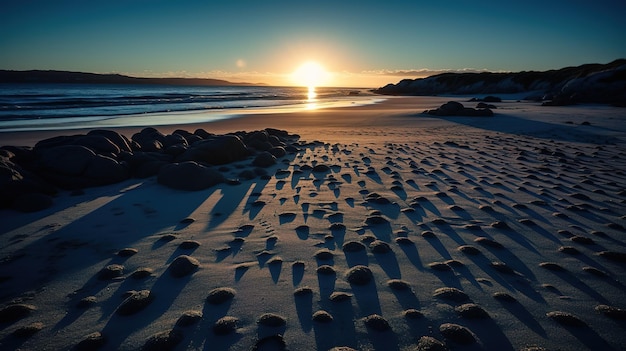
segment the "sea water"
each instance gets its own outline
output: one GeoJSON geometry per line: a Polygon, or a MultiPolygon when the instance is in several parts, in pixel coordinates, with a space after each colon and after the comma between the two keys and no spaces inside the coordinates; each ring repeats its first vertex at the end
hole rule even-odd
{"type": "Polygon", "coordinates": [[[318,108],[338,103],[373,102],[374,96],[366,89],[342,88],[315,88],[315,97],[311,96],[308,88],[300,87],[236,86],[177,86],[153,85],[62,84],[0,84],[0,131],[37,130],[53,129],[175,124],[203,122],[232,117],[258,109],[284,111],[301,108],[305,109],[318,108]]]}

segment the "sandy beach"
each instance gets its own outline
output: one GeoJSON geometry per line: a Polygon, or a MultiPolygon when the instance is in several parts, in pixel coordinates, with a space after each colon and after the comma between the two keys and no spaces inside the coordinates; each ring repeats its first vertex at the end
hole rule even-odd
{"type": "MultiPolygon", "coordinates": [[[[338,347],[366,350],[620,350],[626,349],[626,117],[624,109],[602,105],[551,107],[513,99],[497,103],[494,117],[436,117],[420,113],[452,100],[471,106],[464,97],[391,97],[372,105],[249,115],[204,124],[157,126],[162,133],[201,128],[216,134],[277,128],[290,133],[295,149],[266,170],[270,176],[219,184],[201,191],[174,190],[157,183],[156,177],[130,179],[117,184],[58,193],[53,206],[40,212],[22,213],[6,209],[0,211],[0,349],[45,350],[327,350],[338,347]]],[[[31,146],[41,139],[87,132],[86,130],[0,133],[0,145],[31,146]]],[[[229,180],[251,167],[253,157],[223,166],[221,170],[229,180]]],[[[141,127],[114,129],[129,137],[141,127]]]]}

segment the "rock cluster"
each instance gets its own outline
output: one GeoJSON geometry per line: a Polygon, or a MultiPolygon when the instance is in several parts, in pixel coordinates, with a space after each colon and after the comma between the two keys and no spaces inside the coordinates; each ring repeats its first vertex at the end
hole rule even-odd
{"type": "Polygon", "coordinates": [[[450,101],[435,109],[427,110],[422,113],[437,116],[475,116],[488,117],[493,116],[493,111],[489,108],[479,108],[475,109],[473,108],[465,107],[462,103],[454,101],[450,101]]]}
{"type": "MultiPolygon", "coordinates": [[[[227,181],[216,167],[252,157],[254,167],[268,167],[276,164],[276,159],[297,151],[297,135],[290,135],[285,131],[269,128],[258,131],[216,135],[199,128],[193,133],[183,130],[177,130],[167,136],[155,129],[150,127],[142,130],[129,138],[113,130],[93,130],[85,134],[59,136],[39,141],[34,147],[0,146],[0,208],[12,208],[19,211],[30,212],[42,210],[51,206],[58,189],[77,190],[89,187],[112,184],[131,178],[142,178],[157,176],[159,184],[176,189],[187,190],[200,190],[227,181]]],[[[250,172],[254,175],[262,172],[250,172]]]]}

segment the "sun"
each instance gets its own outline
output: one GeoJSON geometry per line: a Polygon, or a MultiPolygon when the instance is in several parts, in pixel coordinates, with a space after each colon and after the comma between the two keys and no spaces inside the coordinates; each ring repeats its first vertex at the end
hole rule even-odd
{"type": "Polygon", "coordinates": [[[308,87],[309,89],[317,87],[325,84],[329,79],[330,75],[322,65],[314,61],[307,61],[299,66],[291,75],[291,79],[294,84],[300,86],[308,87]]]}

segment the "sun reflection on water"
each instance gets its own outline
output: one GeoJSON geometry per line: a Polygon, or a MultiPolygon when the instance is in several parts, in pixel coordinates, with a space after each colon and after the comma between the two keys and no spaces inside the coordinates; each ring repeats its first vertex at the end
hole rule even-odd
{"type": "Polygon", "coordinates": [[[307,100],[306,109],[310,110],[318,108],[317,107],[317,94],[314,86],[310,86],[308,87],[307,100]]]}

